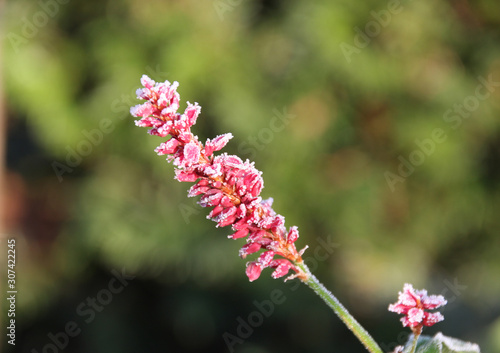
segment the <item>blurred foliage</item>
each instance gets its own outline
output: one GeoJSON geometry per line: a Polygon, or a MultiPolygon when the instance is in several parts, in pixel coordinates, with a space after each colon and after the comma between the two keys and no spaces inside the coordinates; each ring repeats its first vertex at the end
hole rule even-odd
{"type": "MultiPolygon", "coordinates": [[[[498,338],[500,247],[500,116],[500,47],[500,4],[497,0],[461,1],[291,1],[171,1],[8,0],[3,15],[3,48],[6,97],[9,120],[8,170],[12,184],[7,199],[20,201],[20,211],[7,231],[19,237],[20,311],[28,341],[44,342],[47,327],[31,328],[43,322],[49,311],[73,312],[80,301],[106,284],[110,275],[95,275],[104,269],[124,269],[138,277],[135,287],[113,304],[129,314],[108,312],[94,325],[80,349],[71,344],[66,351],[168,351],[175,340],[185,343],[175,351],[223,350],[222,332],[236,332],[236,317],[251,312],[253,299],[268,298],[271,287],[286,289],[286,285],[265,278],[249,285],[244,278],[245,261],[237,257],[242,241],[227,241],[228,229],[217,229],[194,200],[186,198],[187,184],[174,182],[172,166],[152,151],[162,141],[137,128],[128,113],[143,73],[158,81],[179,81],[182,101],[199,102],[203,109],[195,129],[201,140],[230,131],[235,136],[226,151],[254,160],[264,174],[264,197],[273,197],[276,211],[286,216],[288,226],[299,225],[301,236],[297,246],[309,245],[306,259],[329,237],[338,245],[333,254],[317,264],[316,273],[382,342],[392,342],[401,330],[397,318],[385,310],[406,281],[454,299],[444,312],[448,319],[437,328],[446,334],[479,343],[484,351],[500,350],[498,338]],[[150,328],[151,336],[164,338],[160,346],[112,345],[110,337],[140,334],[136,320],[150,328]],[[403,159],[407,161],[422,156],[410,175],[391,185],[386,172],[397,175],[403,159]],[[447,137],[425,154],[417,141],[430,141],[437,128],[447,137]],[[491,94],[484,99],[477,96],[477,86],[489,78],[491,94]],[[363,46],[347,56],[343,47],[365,41],[363,46]],[[210,322],[196,332],[188,328],[196,320],[210,322]],[[276,117],[288,117],[280,131],[276,127],[276,117]],[[447,111],[472,106],[464,115],[447,111]],[[464,287],[457,292],[448,285],[457,282],[464,287]],[[66,166],[58,177],[53,164],[66,166]],[[363,39],[358,31],[378,33],[363,39]],[[389,11],[396,2],[398,13],[389,11]],[[147,289],[141,296],[140,283],[147,289]],[[216,298],[235,301],[233,305],[216,298]]],[[[308,291],[299,290],[240,348],[240,352],[301,351],[358,351],[361,347],[308,291]]]]}

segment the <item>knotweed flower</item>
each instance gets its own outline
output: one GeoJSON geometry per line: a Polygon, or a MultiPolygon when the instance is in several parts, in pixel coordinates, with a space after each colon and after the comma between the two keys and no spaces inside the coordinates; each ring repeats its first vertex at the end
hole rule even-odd
{"type": "Polygon", "coordinates": [[[246,273],[250,281],[257,279],[264,268],[269,267],[275,269],[271,277],[278,278],[287,275],[291,269],[294,273],[286,279],[298,277],[305,282],[309,277],[298,265],[303,263],[301,256],[305,248],[298,252],[294,244],[300,235],[296,227],[285,229],[285,218],[272,209],[272,199],[262,200],[260,194],[264,186],[261,172],[255,168],[254,163],[226,153],[215,156],[214,152],[221,150],[233,136],[229,133],[218,136],[203,143],[191,132],[191,128],[196,122],[201,110],[200,105],[187,102],[187,107],[183,114],[178,113],[180,97],[176,90],[178,86],[177,81],[172,84],[168,81],[157,83],[145,75],[140,79],[143,87],[137,90],[137,97],[147,102],[131,107],[131,115],[141,118],[135,122],[137,126],[148,127],[151,135],[170,138],[155,149],[157,155],[166,155],[168,161],[175,165],[175,178],[181,182],[196,182],[189,190],[188,197],[201,196],[199,204],[204,207],[212,207],[208,217],[217,223],[217,227],[231,226],[233,233],[228,237],[234,239],[247,237],[247,244],[242,247],[239,254],[242,258],[264,249],[256,261],[247,262],[246,273]]]}
{"type": "Polygon", "coordinates": [[[404,286],[403,292],[399,292],[398,302],[389,305],[388,310],[394,312],[405,315],[401,319],[404,327],[408,326],[414,331],[418,330],[421,331],[422,326],[431,326],[445,319],[442,314],[438,312],[431,313],[425,310],[432,310],[444,306],[447,302],[442,295],[432,295],[428,296],[426,290],[415,290],[412,285],[407,283],[404,286]]]}

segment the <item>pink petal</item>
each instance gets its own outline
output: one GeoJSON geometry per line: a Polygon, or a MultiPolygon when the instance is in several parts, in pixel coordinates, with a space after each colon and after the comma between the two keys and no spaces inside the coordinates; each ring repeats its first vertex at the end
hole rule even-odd
{"type": "Polygon", "coordinates": [[[146,75],[143,75],[140,81],[142,85],[146,88],[150,89],[154,87],[155,85],[155,81],[151,79],[146,75]]]}
{"type": "Polygon", "coordinates": [[[255,262],[250,262],[247,264],[246,273],[246,274],[251,282],[257,279],[260,275],[262,271],[262,268],[260,264],[255,262]]]}
{"type": "Polygon", "coordinates": [[[236,218],[242,218],[246,216],[247,210],[245,204],[241,203],[238,207],[236,216],[238,217],[236,218]]]}
{"type": "Polygon", "coordinates": [[[161,126],[166,123],[161,120],[155,117],[145,117],[141,119],[136,121],[135,120],[135,125],[141,127],[157,127],[161,126]]]}
{"type": "Polygon", "coordinates": [[[224,165],[232,168],[239,167],[243,165],[243,161],[237,156],[233,155],[229,155],[225,154],[227,155],[222,155],[224,165]]]}
{"type": "Polygon", "coordinates": [[[426,326],[431,326],[439,322],[444,320],[444,316],[441,313],[437,312],[435,313],[426,313],[423,323],[426,326]]]}
{"type": "Polygon", "coordinates": [[[204,207],[212,206],[216,206],[220,204],[220,201],[224,194],[221,190],[216,189],[212,189],[208,191],[201,197],[199,204],[204,207]]]}
{"type": "Polygon", "coordinates": [[[190,142],[184,146],[184,162],[186,165],[190,165],[199,163],[200,155],[200,147],[197,143],[193,142],[190,142]]]}
{"type": "Polygon", "coordinates": [[[214,218],[218,216],[224,209],[222,206],[219,205],[213,208],[211,212],[210,212],[208,217],[210,218],[214,218]]]}
{"type": "Polygon", "coordinates": [[[240,249],[239,253],[240,257],[245,258],[246,258],[247,255],[254,253],[260,250],[261,249],[261,245],[256,243],[250,243],[245,245],[240,249]]]}
{"type": "Polygon", "coordinates": [[[136,117],[147,117],[151,115],[152,115],[155,110],[153,106],[152,106],[150,102],[146,102],[146,103],[134,106],[130,110],[131,115],[135,116],[136,117]]]}
{"type": "Polygon", "coordinates": [[[230,132],[226,134],[220,135],[216,137],[216,138],[212,140],[208,139],[205,145],[205,152],[207,156],[208,156],[212,155],[214,151],[218,151],[222,149],[229,141],[233,136],[230,132]]]}
{"type": "Polygon", "coordinates": [[[275,252],[270,250],[268,251],[266,251],[261,254],[258,260],[260,264],[262,264],[263,267],[268,267],[273,258],[275,254],[275,252]]]}
{"type": "Polygon", "coordinates": [[[193,182],[197,180],[200,176],[193,172],[189,172],[181,170],[175,170],[176,178],[178,181],[183,182],[193,182]]]}
{"type": "Polygon", "coordinates": [[[272,277],[275,279],[285,276],[293,266],[288,260],[284,259],[279,259],[271,262],[270,266],[276,270],[272,273],[272,277]]]}
{"type": "Polygon", "coordinates": [[[142,99],[145,100],[149,99],[151,95],[151,91],[147,88],[141,89],[143,88],[140,88],[136,90],[136,95],[138,99],[142,99]]]}
{"type": "Polygon", "coordinates": [[[166,142],[163,143],[155,149],[155,151],[158,155],[173,154],[177,151],[179,144],[180,144],[178,140],[172,138],[166,142]]]}
{"type": "Polygon", "coordinates": [[[258,196],[261,192],[263,188],[263,182],[262,178],[259,177],[259,178],[255,183],[251,189],[250,192],[254,197],[258,196]]]}
{"type": "Polygon", "coordinates": [[[226,207],[230,207],[234,206],[234,204],[228,196],[224,196],[221,200],[220,202],[222,206],[226,207]]]}
{"type": "Polygon", "coordinates": [[[177,137],[181,142],[188,143],[192,140],[193,136],[191,132],[187,131],[181,131],[178,135],[177,137]]]}
{"type": "Polygon", "coordinates": [[[246,236],[249,233],[249,229],[248,228],[244,228],[237,231],[233,234],[227,237],[234,239],[242,238],[246,236]]]}
{"type": "Polygon", "coordinates": [[[185,110],[184,114],[187,118],[188,125],[189,127],[195,124],[198,116],[201,110],[201,108],[196,101],[194,105],[187,102],[188,104],[187,108],[185,110]]]}
{"type": "Polygon", "coordinates": [[[262,230],[258,230],[253,232],[252,233],[249,237],[249,238],[251,241],[255,241],[259,240],[265,236],[268,233],[262,230]]]}
{"type": "Polygon", "coordinates": [[[233,225],[233,229],[235,230],[248,229],[248,225],[246,221],[246,219],[242,219],[240,220],[234,224],[233,225]]]}
{"type": "Polygon", "coordinates": [[[218,224],[216,225],[219,227],[224,227],[234,223],[236,219],[236,208],[237,207],[234,206],[227,208],[223,211],[220,214],[217,219],[218,224]]]}
{"type": "Polygon", "coordinates": [[[422,304],[424,308],[430,310],[443,306],[447,304],[447,300],[441,295],[432,295],[430,296],[426,296],[426,297],[422,299],[422,304]]]}
{"type": "Polygon", "coordinates": [[[426,313],[421,309],[417,308],[413,308],[409,310],[407,314],[408,321],[409,321],[411,326],[415,326],[421,323],[424,317],[424,313],[426,313]]]}
{"type": "Polygon", "coordinates": [[[294,243],[298,238],[299,236],[298,228],[296,226],[292,226],[289,231],[287,237],[287,243],[290,244],[294,243]]]}
{"type": "Polygon", "coordinates": [[[196,184],[191,187],[188,193],[188,197],[193,197],[205,193],[210,189],[208,180],[204,179],[202,179],[196,184]]]}
{"type": "Polygon", "coordinates": [[[157,127],[154,128],[148,131],[149,133],[150,134],[156,136],[164,137],[168,136],[171,132],[171,127],[172,129],[171,122],[166,122],[168,123],[163,123],[161,126],[157,127]]]}
{"type": "Polygon", "coordinates": [[[406,314],[411,307],[406,306],[398,303],[394,304],[390,304],[388,310],[392,312],[395,312],[401,314],[406,314]]]}

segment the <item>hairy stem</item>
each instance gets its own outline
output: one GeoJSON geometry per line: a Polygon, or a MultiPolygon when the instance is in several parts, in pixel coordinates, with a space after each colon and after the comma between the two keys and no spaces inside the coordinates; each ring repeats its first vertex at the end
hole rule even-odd
{"type": "Polygon", "coordinates": [[[375,341],[369,334],[354,318],[332,293],[326,289],[322,283],[313,275],[304,263],[300,263],[296,265],[308,275],[308,279],[303,282],[315,291],[335,313],[362,343],[369,352],[374,353],[384,353],[375,341]]]}
{"type": "Polygon", "coordinates": [[[417,342],[420,335],[422,331],[422,326],[417,326],[417,327],[412,329],[414,336],[412,344],[412,349],[411,347],[410,353],[414,353],[416,349],[417,345],[417,342]]]}

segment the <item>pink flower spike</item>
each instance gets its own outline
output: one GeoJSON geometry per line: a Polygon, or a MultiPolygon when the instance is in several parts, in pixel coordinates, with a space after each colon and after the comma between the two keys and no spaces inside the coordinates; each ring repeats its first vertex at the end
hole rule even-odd
{"type": "MultiPolygon", "coordinates": [[[[187,101],[187,106],[182,114],[178,112],[180,105],[180,96],[177,90],[179,82],[156,82],[144,74],[140,79],[142,86],[136,92],[138,98],[143,100],[143,104],[132,107],[130,111],[132,115],[139,118],[136,122],[136,126],[147,127],[149,135],[164,137],[163,142],[154,151],[159,155],[165,155],[168,162],[172,162],[175,168],[175,178],[182,182],[196,182],[188,191],[188,197],[202,195],[198,203],[203,207],[212,207],[207,217],[217,223],[217,227],[231,226],[233,233],[227,237],[234,239],[247,237],[247,243],[240,251],[240,256],[244,257],[250,254],[262,251],[257,260],[247,264],[246,272],[251,282],[257,279],[265,267],[271,266],[274,270],[272,276],[276,278],[284,276],[291,268],[296,272],[286,279],[299,278],[305,282],[310,276],[296,264],[302,263],[302,254],[305,249],[297,251],[294,243],[298,236],[296,226],[286,230],[284,217],[276,213],[272,207],[272,199],[263,201],[260,195],[264,185],[261,173],[249,159],[244,161],[238,156],[225,153],[214,155],[215,152],[221,150],[234,136],[230,133],[223,134],[207,140],[205,144],[201,143],[196,135],[191,131],[191,127],[196,123],[202,108],[196,103],[192,104],[187,101]],[[274,260],[274,256],[283,258],[274,260]]],[[[440,303],[434,298],[429,296],[426,305],[431,306],[440,303]]],[[[439,316],[427,316],[422,319],[429,323],[437,320],[439,316]]]]}
{"type": "Polygon", "coordinates": [[[248,264],[247,262],[246,274],[248,277],[250,282],[252,282],[257,279],[258,279],[262,271],[262,268],[260,264],[256,262],[249,262],[248,264]]]}
{"type": "Polygon", "coordinates": [[[439,312],[433,313],[428,312],[425,310],[431,310],[443,306],[448,302],[440,295],[434,295],[428,296],[426,290],[415,290],[411,284],[405,284],[404,287],[403,292],[399,292],[398,302],[389,305],[388,310],[394,312],[405,315],[401,320],[404,327],[408,326],[413,329],[418,327],[427,326],[431,326],[440,321],[444,320],[444,318],[439,312]]]}

